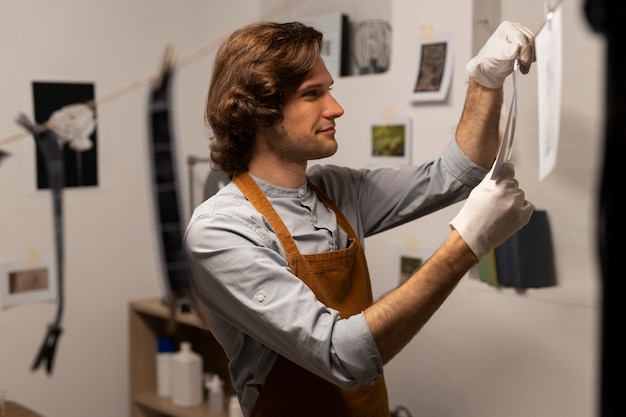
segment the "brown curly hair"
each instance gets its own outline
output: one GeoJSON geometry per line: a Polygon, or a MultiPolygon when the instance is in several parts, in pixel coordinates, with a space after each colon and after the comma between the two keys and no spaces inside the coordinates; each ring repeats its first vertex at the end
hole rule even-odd
{"type": "Polygon", "coordinates": [[[236,31],[226,39],[217,52],[207,98],[205,118],[213,133],[210,143],[211,158],[223,172],[231,176],[240,172],[247,171],[253,148],[256,132],[260,129],[272,126],[282,120],[282,107],[286,95],[295,91],[319,57],[322,44],[322,34],[315,29],[298,22],[282,23],[262,22],[248,25],[236,31]]]}

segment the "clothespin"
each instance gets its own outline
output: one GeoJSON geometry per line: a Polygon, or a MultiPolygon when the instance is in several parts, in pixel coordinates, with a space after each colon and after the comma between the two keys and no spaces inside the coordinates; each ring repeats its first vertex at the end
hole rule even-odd
{"type": "Polygon", "coordinates": [[[552,30],[552,19],[558,3],[558,0],[544,0],[544,9],[546,17],[546,22],[548,26],[549,30],[552,30]]]}
{"type": "Polygon", "coordinates": [[[174,48],[170,45],[168,45],[165,50],[162,61],[161,66],[159,73],[155,79],[153,83],[155,89],[159,89],[165,78],[168,73],[170,72],[174,65],[176,56],[176,52],[174,48]]]}
{"type": "Polygon", "coordinates": [[[48,330],[38,353],[32,367],[33,371],[39,368],[40,365],[45,365],[46,373],[52,374],[55,355],[58,343],[62,330],[58,323],[52,323],[48,325],[48,330]]]}

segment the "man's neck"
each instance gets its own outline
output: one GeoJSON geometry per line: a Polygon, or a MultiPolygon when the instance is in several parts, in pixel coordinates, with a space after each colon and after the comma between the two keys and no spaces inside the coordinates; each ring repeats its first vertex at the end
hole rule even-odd
{"type": "Polygon", "coordinates": [[[296,188],[301,186],[306,180],[306,162],[300,163],[288,163],[266,158],[253,158],[250,163],[249,168],[249,173],[254,176],[266,182],[285,188],[296,188]]]}

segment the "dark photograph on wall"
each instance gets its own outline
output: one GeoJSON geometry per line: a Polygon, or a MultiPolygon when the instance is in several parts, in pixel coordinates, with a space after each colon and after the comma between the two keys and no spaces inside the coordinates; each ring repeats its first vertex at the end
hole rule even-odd
{"type": "Polygon", "coordinates": [[[445,101],[450,87],[452,75],[452,62],[454,53],[453,40],[453,34],[439,34],[426,41],[419,39],[416,45],[416,63],[415,70],[416,78],[411,88],[410,99],[414,102],[436,102],[445,101]]]}
{"type": "Polygon", "coordinates": [[[422,57],[417,80],[414,91],[436,91],[440,90],[443,79],[445,62],[446,62],[447,44],[446,42],[439,42],[437,43],[426,44],[422,45],[422,57]]]}
{"type": "MultiPolygon", "coordinates": [[[[95,87],[93,83],[46,82],[39,82],[33,81],[32,86],[34,113],[35,122],[39,125],[47,123],[49,128],[55,132],[63,155],[65,177],[64,178],[64,187],[92,187],[98,185],[97,125],[95,108],[87,103],[93,103],[95,95],[95,87]]],[[[50,188],[44,159],[38,150],[36,150],[36,177],[37,189],[46,189],[50,188]]]]}

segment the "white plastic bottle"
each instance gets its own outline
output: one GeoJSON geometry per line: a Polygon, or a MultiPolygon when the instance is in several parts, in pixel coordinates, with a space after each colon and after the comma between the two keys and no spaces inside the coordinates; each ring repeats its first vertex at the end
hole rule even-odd
{"type": "Polygon", "coordinates": [[[203,399],[203,388],[202,384],[203,374],[203,362],[202,357],[193,351],[190,342],[181,342],[179,351],[171,356],[171,397],[173,403],[179,406],[186,407],[192,407],[201,404],[203,399]]]}
{"type": "Polygon", "coordinates": [[[228,416],[231,417],[244,417],[237,395],[232,395],[234,396],[231,396],[229,401],[228,416]]]}
{"type": "Polygon", "coordinates": [[[170,397],[171,393],[170,389],[171,383],[171,357],[174,351],[174,342],[172,338],[168,337],[159,337],[157,343],[156,368],[156,375],[157,395],[164,397],[170,397]]]}
{"type": "Polygon", "coordinates": [[[209,397],[208,404],[210,413],[219,414],[224,412],[224,397],[223,382],[217,374],[212,374],[208,382],[207,380],[206,386],[209,391],[209,397]]]}

